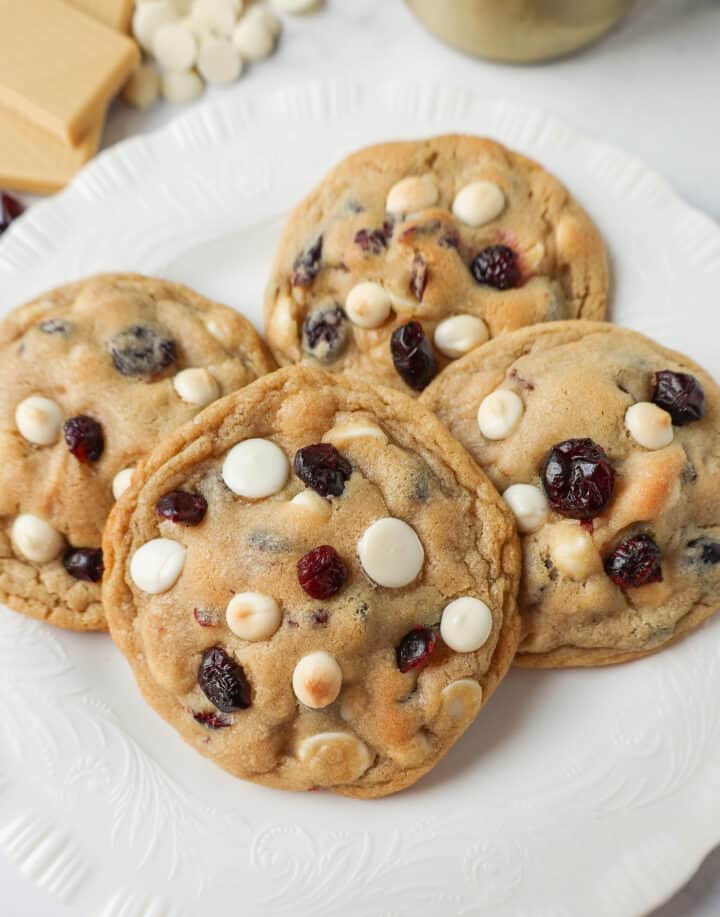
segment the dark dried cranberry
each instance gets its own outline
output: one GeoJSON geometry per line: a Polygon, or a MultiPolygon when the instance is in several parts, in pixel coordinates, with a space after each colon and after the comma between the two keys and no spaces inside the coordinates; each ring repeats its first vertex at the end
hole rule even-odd
{"type": "Polygon", "coordinates": [[[329,618],[328,610],[321,609],[313,613],[312,617],[312,621],[314,625],[319,626],[326,626],[328,622],[329,618]]]}
{"type": "Polygon", "coordinates": [[[225,728],[231,726],[233,722],[233,718],[226,714],[212,711],[193,711],[193,718],[200,724],[210,729],[216,729],[225,728]]]}
{"type": "Polygon", "coordinates": [[[202,495],[181,491],[173,491],[159,498],[155,507],[156,514],[173,522],[189,526],[196,526],[204,519],[207,509],[207,501],[202,495]]]}
{"type": "Polygon", "coordinates": [[[114,365],[121,374],[128,376],[152,376],[176,361],[176,346],[173,340],[164,336],[159,330],[149,325],[135,324],[116,334],[110,341],[109,345],[114,365]]]}
{"type": "Polygon", "coordinates": [[[394,228],[394,223],[390,220],[385,220],[381,229],[371,229],[364,228],[357,231],[354,238],[354,242],[360,247],[363,252],[374,254],[378,254],[388,247],[388,243],[392,236],[394,228]]]}
{"type": "Polygon", "coordinates": [[[322,496],[340,496],[343,492],[346,482],[352,474],[352,465],[332,444],[322,443],[305,446],[296,452],[293,465],[295,474],[306,484],[322,496]]]}
{"type": "Polygon", "coordinates": [[[675,426],[682,426],[701,419],[704,415],[704,390],[694,375],[666,370],[656,372],[652,397],[652,402],[669,413],[675,426]]]}
{"type": "Polygon", "coordinates": [[[437,637],[434,631],[426,627],[419,626],[408,632],[401,640],[396,649],[396,659],[399,670],[403,673],[425,664],[435,647],[437,641],[437,637]]]}
{"type": "Polygon", "coordinates": [[[214,627],[219,623],[219,619],[214,613],[198,608],[193,608],[193,616],[200,627],[214,627]]]}
{"type": "Polygon", "coordinates": [[[56,318],[50,318],[40,322],[38,326],[39,330],[45,334],[63,336],[68,336],[72,330],[72,324],[67,320],[56,318]]]}
{"type": "Polygon", "coordinates": [[[521,275],[516,254],[513,249],[505,245],[493,245],[485,248],[480,251],[472,262],[471,270],[476,281],[480,284],[492,287],[499,290],[506,290],[520,285],[521,275]]]}
{"type": "Polygon", "coordinates": [[[198,673],[198,684],[205,695],[218,709],[226,713],[248,708],[251,704],[251,689],[243,668],[219,645],[206,650],[203,654],[198,673]]]}
{"type": "Polygon", "coordinates": [[[302,341],[304,352],[323,363],[329,363],[341,356],[347,346],[349,330],[347,317],[343,309],[335,303],[331,303],[317,308],[306,317],[302,329],[302,341]]]}
{"type": "Polygon", "coordinates": [[[315,599],[323,600],[331,597],[339,591],[347,577],[347,570],[342,560],[335,549],[328,545],[323,545],[313,549],[302,557],[297,564],[298,581],[305,592],[315,599]]]}
{"type": "Polygon", "coordinates": [[[421,391],[430,383],[437,373],[437,364],[431,347],[419,322],[412,321],[394,330],[392,334],[390,345],[393,362],[396,370],[406,384],[415,390],[421,391]]]}
{"type": "Polygon", "coordinates": [[[12,196],[4,192],[0,192],[0,235],[2,235],[8,228],[12,222],[16,219],[24,212],[24,208],[20,202],[12,196]]]}
{"type": "Polygon", "coordinates": [[[440,237],[438,243],[441,247],[458,250],[460,246],[460,237],[455,233],[450,232],[440,237]]]}
{"type": "Polygon", "coordinates": [[[96,583],[101,580],[104,570],[102,549],[82,548],[70,548],[63,554],[63,566],[70,575],[77,579],[96,583]]]}
{"type": "Polygon", "coordinates": [[[87,415],[78,415],[67,420],[63,427],[64,437],[70,451],[78,461],[84,463],[97,461],[102,455],[104,448],[104,435],[101,425],[93,418],[87,415]]]}
{"type": "Polygon", "coordinates": [[[662,581],[661,553],[659,548],[652,537],[647,534],[641,534],[627,539],[617,546],[605,559],[604,565],[607,575],[618,585],[625,587],[637,587],[650,583],[662,581]]]}
{"type": "Polygon", "coordinates": [[[542,475],[543,484],[553,509],[565,516],[577,519],[590,519],[600,514],[612,497],[615,483],[615,473],[603,449],[590,439],[569,439],[553,447],[546,460],[542,475]]]}
{"type": "Polygon", "coordinates": [[[294,286],[306,287],[311,285],[314,279],[320,271],[323,245],[323,237],[321,234],[312,245],[300,252],[293,265],[292,282],[294,286]]]}
{"type": "Polygon", "coordinates": [[[418,302],[422,302],[428,279],[428,267],[424,258],[420,252],[416,252],[413,260],[411,280],[411,287],[413,294],[418,302]]]}

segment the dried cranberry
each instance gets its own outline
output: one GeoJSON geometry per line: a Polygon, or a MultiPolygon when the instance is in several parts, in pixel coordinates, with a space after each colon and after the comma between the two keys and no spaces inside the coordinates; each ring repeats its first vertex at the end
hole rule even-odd
{"type": "Polygon", "coordinates": [[[233,718],[226,714],[210,711],[192,711],[193,718],[200,724],[210,729],[214,729],[225,728],[231,726],[233,722],[233,718]]]}
{"type": "Polygon", "coordinates": [[[428,267],[424,258],[420,252],[416,252],[413,260],[411,280],[411,287],[413,294],[418,302],[422,302],[428,279],[428,267]]]}
{"type": "Polygon", "coordinates": [[[173,340],[164,336],[162,332],[152,326],[144,324],[135,324],[118,333],[110,340],[109,347],[115,368],[122,374],[128,376],[152,376],[176,361],[176,348],[173,340]]]}
{"type": "Polygon", "coordinates": [[[343,309],[335,303],[331,303],[319,307],[309,314],[304,321],[302,329],[302,341],[304,352],[323,363],[329,363],[341,356],[347,346],[349,331],[347,316],[343,309]]]}
{"type": "Polygon", "coordinates": [[[320,600],[330,598],[338,592],[347,578],[347,570],[342,560],[335,549],[328,545],[323,545],[313,549],[302,557],[297,564],[298,581],[305,592],[314,598],[320,600]]]}
{"type": "Polygon", "coordinates": [[[460,237],[455,233],[451,232],[439,237],[438,243],[441,247],[458,250],[460,246],[460,237]]]}
{"type": "Polygon", "coordinates": [[[296,452],[293,465],[295,474],[308,486],[324,497],[331,496],[340,496],[343,492],[346,482],[352,474],[352,465],[332,444],[322,443],[305,446],[296,452]]]}
{"type": "Polygon", "coordinates": [[[219,622],[218,617],[214,613],[198,608],[193,608],[193,616],[200,627],[215,627],[219,622]]]}
{"type": "Polygon", "coordinates": [[[607,575],[618,585],[625,587],[637,587],[650,583],[662,581],[661,556],[660,550],[653,538],[647,534],[641,534],[627,539],[617,546],[606,558],[604,564],[607,575]]]}
{"type": "Polygon", "coordinates": [[[56,335],[66,337],[71,333],[73,326],[69,321],[57,318],[51,318],[41,321],[38,325],[39,331],[49,335],[56,335]]]}
{"type": "Polygon", "coordinates": [[[399,670],[403,673],[425,664],[435,647],[437,641],[437,637],[434,631],[426,627],[418,626],[407,633],[401,640],[396,649],[396,659],[399,670]]]}
{"type": "Polygon", "coordinates": [[[546,460],[542,475],[543,484],[553,509],[565,516],[577,519],[590,519],[600,514],[612,497],[615,483],[615,473],[603,449],[590,439],[569,439],[553,447],[546,460]]]}
{"type": "Polygon", "coordinates": [[[665,370],[655,373],[654,389],[651,400],[655,404],[669,413],[675,426],[682,426],[701,419],[704,415],[704,391],[698,380],[693,375],[665,370]]]}
{"type": "Polygon", "coordinates": [[[207,501],[202,495],[181,491],[173,491],[159,498],[155,507],[156,514],[173,522],[189,526],[196,526],[204,519],[207,509],[207,501]]]}
{"type": "Polygon", "coordinates": [[[300,252],[293,265],[292,282],[293,286],[307,287],[310,286],[320,270],[323,245],[323,237],[321,234],[312,245],[300,252]]]}
{"type": "Polygon", "coordinates": [[[203,654],[198,673],[198,684],[205,695],[218,709],[226,713],[248,708],[251,704],[251,689],[243,668],[220,646],[215,646],[206,650],[203,654]]]}
{"type": "Polygon", "coordinates": [[[63,554],[63,566],[70,575],[77,579],[96,583],[101,580],[104,570],[102,549],[82,548],[70,548],[63,554]]]}
{"type": "Polygon", "coordinates": [[[393,225],[390,221],[385,221],[382,228],[373,230],[365,229],[361,229],[357,231],[354,238],[354,242],[360,247],[362,251],[371,254],[378,254],[387,248],[389,239],[391,238],[393,231],[393,225]]]}
{"type": "Polygon", "coordinates": [[[437,364],[431,347],[419,322],[412,321],[394,330],[390,344],[393,362],[396,370],[406,384],[415,390],[421,391],[430,383],[437,373],[437,364]]]}
{"type": "Polygon", "coordinates": [[[328,622],[329,618],[328,610],[321,609],[313,613],[312,617],[312,621],[314,625],[319,626],[326,626],[328,622]]]}
{"type": "Polygon", "coordinates": [[[692,549],[693,553],[699,552],[699,557],[695,556],[692,560],[698,560],[706,565],[714,565],[720,563],[720,544],[708,538],[703,537],[689,541],[687,547],[692,549]]]}
{"type": "Polygon", "coordinates": [[[12,222],[16,219],[24,212],[24,208],[20,202],[12,196],[4,192],[0,192],[0,235],[2,235],[8,228],[12,222]]]}
{"type": "Polygon", "coordinates": [[[485,248],[480,251],[472,262],[471,270],[476,281],[480,284],[492,287],[499,290],[506,290],[520,285],[521,275],[516,254],[513,249],[505,245],[493,245],[485,248]]]}
{"type": "Polygon", "coordinates": [[[101,425],[93,418],[87,415],[78,415],[67,420],[63,427],[64,437],[70,451],[78,461],[84,463],[97,461],[102,455],[104,448],[104,435],[101,425]]]}

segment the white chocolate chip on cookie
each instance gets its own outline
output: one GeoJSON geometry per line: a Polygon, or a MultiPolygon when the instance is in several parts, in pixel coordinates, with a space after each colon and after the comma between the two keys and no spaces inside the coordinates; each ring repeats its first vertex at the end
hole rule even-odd
{"type": "Polygon", "coordinates": [[[479,649],[485,644],[491,633],[493,624],[492,614],[486,603],[474,597],[466,596],[454,600],[447,605],[443,611],[440,626],[441,637],[448,647],[454,651],[464,653],[473,652],[479,649]]]}
{"type": "Polygon", "coordinates": [[[501,188],[491,181],[481,180],[469,184],[460,189],[455,198],[452,209],[456,218],[467,225],[474,227],[479,227],[492,221],[500,215],[505,207],[505,195],[501,188]]]}
{"type": "Polygon", "coordinates": [[[553,564],[561,574],[575,581],[582,581],[601,568],[600,557],[592,538],[580,525],[569,523],[560,523],[552,526],[549,534],[550,554],[553,564]]]}
{"type": "Polygon", "coordinates": [[[506,389],[498,389],[485,397],[478,408],[477,421],[480,432],[489,440],[500,440],[505,438],[513,432],[521,420],[524,410],[522,399],[513,391],[506,389]]]}
{"type": "Polygon", "coordinates": [[[671,415],[651,402],[638,402],[627,409],[625,416],[625,426],[632,437],[639,445],[652,450],[664,448],[672,442],[674,434],[671,415]]]}
{"type": "Polygon", "coordinates": [[[364,532],[358,544],[358,551],[361,564],[367,575],[378,585],[393,588],[400,588],[407,585],[416,579],[422,568],[424,561],[424,549],[416,533],[412,527],[400,519],[386,517],[373,522],[364,532]]]}
{"type": "Polygon", "coordinates": [[[349,783],[359,778],[369,767],[372,762],[372,757],[366,744],[349,732],[320,732],[302,740],[297,747],[297,758],[308,767],[314,779],[321,785],[325,783],[332,784],[349,783]]]}
{"type": "Polygon", "coordinates": [[[307,655],[298,661],[293,672],[292,683],[294,692],[300,702],[313,709],[321,709],[333,703],[339,694],[342,684],[342,672],[338,663],[334,656],[323,650],[318,650],[307,655]]]}
{"type": "Polygon", "coordinates": [[[118,500],[131,484],[134,471],[134,467],[128,467],[118,472],[114,477],[112,483],[112,492],[115,499],[118,500]]]}
{"type": "Polygon", "coordinates": [[[56,402],[48,398],[38,395],[31,395],[18,404],[15,413],[15,422],[20,433],[27,441],[37,445],[49,445],[57,441],[60,435],[63,421],[62,411],[56,402]]]}
{"type": "Polygon", "coordinates": [[[187,549],[179,543],[170,539],[159,537],[147,542],[134,552],[130,564],[130,576],[137,587],[148,594],[159,594],[167,591],[174,585],[183,570],[187,549]]]}
{"type": "Polygon", "coordinates": [[[489,334],[487,326],[481,318],[467,314],[462,314],[448,317],[435,328],[434,341],[436,347],[444,356],[453,359],[463,356],[476,347],[488,340],[489,334]]]}
{"type": "Polygon", "coordinates": [[[282,613],[276,601],[270,596],[256,592],[245,592],[234,595],[228,604],[226,611],[226,618],[228,626],[234,634],[244,640],[251,641],[257,641],[266,640],[276,632],[282,620],[282,613]]]}
{"type": "Polygon", "coordinates": [[[367,281],[356,284],[349,292],[345,304],[345,312],[354,324],[363,328],[377,328],[387,320],[392,307],[392,299],[385,289],[378,283],[367,281]]]}
{"type": "Polygon", "coordinates": [[[436,183],[430,175],[409,176],[394,184],[387,195],[386,209],[389,213],[398,214],[403,214],[420,211],[434,206],[438,202],[439,193],[436,183]]]}
{"type": "Polygon", "coordinates": [[[176,374],[173,380],[174,389],[180,398],[187,403],[201,406],[205,406],[218,398],[220,393],[219,383],[205,368],[187,368],[176,374]]]}
{"type": "Polygon", "coordinates": [[[442,712],[453,720],[460,722],[469,721],[476,715],[482,704],[483,698],[483,688],[475,679],[465,678],[450,683],[441,691],[442,707],[442,712]]]}
{"type": "Polygon", "coordinates": [[[282,450],[270,440],[258,438],[252,438],[239,443],[228,452],[222,466],[222,477],[227,486],[237,495],[251,499],[257,499],[269,496],[281,490],[287,481],[289,466],[287,458],[282,450]]]}
{"type": "Polygon", "coordinates": [[[388,440],[386,435],[382,429],[375,424],[362,420],[341,423],[327,431],[322,438],[322,442],[328,442],[334,445],[338,448],[349,441],[361,438],[373,438],[385,444],[388,440]]]}
{"type": "Polygon", "coordinates": [[[64,544],[64,540],[61,534],[44,520],[32,514],[25,513],[20,515],[14,520],[10,533],[13,546],[17,554],[33,563],[48,563],[55,559],[61,551],[64,544]]]}
{"type": "Polygon", "coordinates": [[[519,531],[523,533],[530,533],[536,531],[546,522],[549,510],[549,505],[545,494],[540,488],[530,484],[518,483],[510,486],[503,492],[503,497],[515,516],[519,531]]]}
{"type": "Polygon", "coordinates": [[[332,511],[330,503],[316,492],[311,489],[307,489],[300,492],[290,500],[290,504],[306,512],[311,513],[323,521],[327,521],[330,517],[332,511]]]}

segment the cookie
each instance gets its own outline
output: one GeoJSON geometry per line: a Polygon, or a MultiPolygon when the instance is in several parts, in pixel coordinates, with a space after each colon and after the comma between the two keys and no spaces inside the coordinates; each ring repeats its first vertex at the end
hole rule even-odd
{"type": "Polygon", "coordinates": [[[133,467],[167,434],[194,417],[205,404],[244,385],[275,367],[253,327],[239,314],[180,285],[134,275],[101,275],[55,289],[10,313],[0,325],[0,600],[18,611],[65,628],[87,630],[106,628],[99,595],[104,561],[100,550],[103,525],[115,500],[131,481],[133,467]]]}
{"type": "Polygon", "coordinates": [[[652,653],[698,627],[720,604],[720,391],[708,374],[690,360],[632,331],[600,323],[562,322],[524,329],[488,343],[452,366],[424,393],[422,401],[435,412],[481,464],[515,513],[523,542],[524,570],[520,596],[523,629],[517,664],[536,667],[593,666],[630,660],[652,653]]]}
{"type": "Polygon", "coordinates": [[[104,541],[107,568],[104,599],[112,636],[131,664],[146,699],[196,749],[236,776],[292,791],[323,787],[360,798],[387,795],[411,784],[436,764],[471,722],[509,667],[520,634],[516,603],[520,556],[512,515],[477,466],[434,417],[405,396],[302,366],[273,373],[205,410],[199,423],[185,426],[154,451],[143,467],[139,482],[111,514],[104,541]]]}
{"type": "Polygon", "coordinates": [[[609,279],[605,244],[588,216],[559,181],[534,162],[490,140],[452,134],[418,142],[387,143],[358,151],[340,163],[294,211],[282,237],[266,292],[265,315],[268,340],[280,365],[300,362],[334,371],[357,373],[366,379],[414,394],[422,390],[445,366],[490,338],[543,320],[579,318],[602,320],[606,309],[609,279]]]}

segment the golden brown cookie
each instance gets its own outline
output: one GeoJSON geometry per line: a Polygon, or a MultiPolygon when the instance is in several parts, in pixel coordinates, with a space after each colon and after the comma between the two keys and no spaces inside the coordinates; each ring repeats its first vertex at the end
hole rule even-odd
{"type": "Polygon", "coordinates": [[[520,596],[523,629],[517,664],[542,667],[599,665],[630,660],[658,650],[701,624],[720,604],[720,390],[707,373],[689,359],[663,347],[637,333],[602,323],[564,322],[526,328],[486,344],[448,369],[421,398],[478,460],[513,509],[523,538],[524,570],[520,596]]]}
{"type": "Polygon", "coordinates": [[[296,790],[324,787],[359,798],[386,795],[410,785],[435,765],[472,721],[511,664],[519,633],[515,594],[519,577],[519,547],[511,514],[477,466],[431,414],[401,394],[297,366],[272,374],[208,408],[195,424],[186,425],[152,453],[131,489],[111,514],[104,541],[107,570],[103,596],[113,639],[127,656],[147,700],[196,749],[233,774],[265,785],[296,790]]]}
{"type": "Polygon", "coordinates": [[[421,141],[388,143],[360,150],[340,163],[294,211],[282,236],[266,292],[265,314],[268,340],[280,365],[300,362],[338,372],[351,372],[411,394],[422,390],[443,367],[490,337],[541,321],[576,318],[603,319],[607,304],[609,279],[605,245],[589,217],[560,182],[538,164],[493,141],[472,136],[448,135],[421,141]]]}
{"type": "Polygon", "coordinates": [[[59,287],[8,314],[0,327],[0,600],[16,610],[65,628],[90,631],[106,627],[100,601],[102,528],[114,501],[130,481],[133,467],[167,434],[196,415],[202,406],[274,369],[273,361],[251,324],[232,309],[206,299],[182,285],[135,275],[107,274],[59,287]]]}

